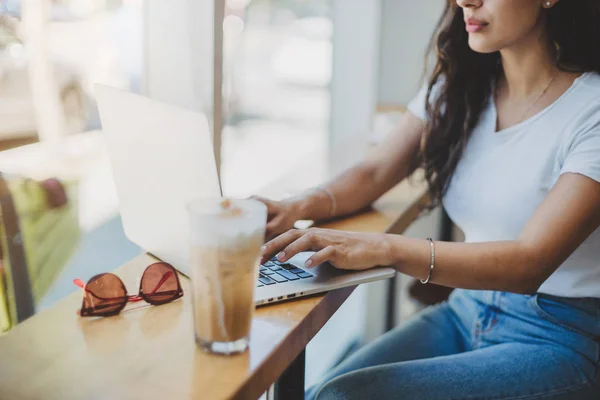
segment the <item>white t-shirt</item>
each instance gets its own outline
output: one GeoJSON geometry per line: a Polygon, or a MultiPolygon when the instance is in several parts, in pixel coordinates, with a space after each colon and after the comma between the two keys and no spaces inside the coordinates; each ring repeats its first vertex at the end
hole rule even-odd
{"type": "MultiPolygon", "coordinates": [[[[586,73],[579,77],[567,91],[552,104],[524,122],[496,133],[497,116],[493,96],[471,136],[451,181],[443,201],[449,216],[465,233],[467,242],[501,241],[517,239],[529,219],[562,174],[567,173],[578,173],[600,182],[600,73],[586,73]]],[[[600,229],[596,229],[542,285],[538,292],[567,297],[600,297],[600,229]]],[[[411,113],[426,121],[425,104],[426,88],[423,88],[408,107],[411,113]]]]}

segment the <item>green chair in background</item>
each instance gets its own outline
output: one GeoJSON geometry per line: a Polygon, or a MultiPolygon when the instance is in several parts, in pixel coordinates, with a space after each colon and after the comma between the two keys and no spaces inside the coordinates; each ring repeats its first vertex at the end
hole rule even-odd
{"type": "Polygon", "coordinates": [[[0,258],[2,265],[0,272],[0,333],[7,331],[16,324],[34,314],[35,306],[46,293],[71,258],[76,249],[81,235],[78,220],[77,195],[76,197],[77,183],[73,181],[61,182],[53,178],[42,182],[20,177],[8,177],[0,175],[0,258]]]}

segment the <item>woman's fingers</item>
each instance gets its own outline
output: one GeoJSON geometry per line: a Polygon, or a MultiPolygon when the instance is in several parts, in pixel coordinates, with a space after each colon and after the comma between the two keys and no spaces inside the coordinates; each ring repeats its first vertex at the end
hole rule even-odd
{"type": "Polygon", "coordinates": [[[326,262],[330,262],[332,265],[336,266],[337,249],[333,246],[328,246],[314,254],[307,260],[305,264],[307,268],[312,268],[326,262]]]}
{"type": "Polygon", "coordinates": [[[277,214],[277,209],[276,204],[274,201],[258,196],[251,196],[250,199],[256,200],[261,202],[267,206],[268,217],[272,217],[273,215],[277,214]]]}
{"type": "Polygon", "coordinates": [[[309,230],[296,240],[288,245],[279,253],[277,257],[279,261],[284,262],[288,261],[292,257],[301,252],[309,250],[320,250],[319,243],[318,245],[319,239],[316,233],[309,230]]]}
{"type": "Polygon", "coordinates": [[[267,223],[265,235],[268,240],[270,240],[275,236],[280,233],[280,225],[282,221],[283,217],[282,215],[277,215],[271,220],[267,223]]]}
{"type": "Polygon", "coordinates": [[[255,195],[251,196],[250,195],[249,199],[257,200],[262,202],[265,203],[272,203],[272,201],[263,197],[255,195]]]}
{"type": "Polygon", "coordinates": [[[280,235],[267,243],[263,247],[263,256],[262,261],[268,260],[273,256],[278,253],[285,248],[291,243],[299,238],[303,235],[303,232],[293,229],[285,233],[280,235]]]}

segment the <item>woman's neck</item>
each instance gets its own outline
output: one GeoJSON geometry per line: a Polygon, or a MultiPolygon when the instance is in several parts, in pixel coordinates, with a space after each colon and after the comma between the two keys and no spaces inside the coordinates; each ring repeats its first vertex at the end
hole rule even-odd
{"type": "Polygon", "coordinates": [[[504,81],[505,88],[509,97],[528,97],[537,92],[555,76],[559,71],[555,63],[554,54],[553,50],[549,45],[544,35],[536,33],[519,43],[500,51],[505,83],[504,81]]]}

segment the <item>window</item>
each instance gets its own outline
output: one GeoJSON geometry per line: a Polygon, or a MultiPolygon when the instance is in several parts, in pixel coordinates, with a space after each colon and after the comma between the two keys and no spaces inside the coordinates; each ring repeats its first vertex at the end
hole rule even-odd
{"type": "Polygon", "coordinates": [[[0,73],[2,80],[0,87],[0,99],[4,103],[0,115],[0,141],[11,139],[36,140],[39,135],[42,139],[82,132],[99,128],[99,124],[94,105],[92,85],[94,81],[104,81],[139,92],[141,75],[141,0],[48,0],[45,7],[41,7],[39,2],[30,0],[10,0],[0,3],[0,30],[1,34],[0,51],[0,73]]]}
{"type": "Polygon", "coordinates": [[[227,0],[224,24],[224,91],[223,102],[225,122],[222,151],[222,180],[225,194],[232,196],[250,195],[295,167],[318,148],[326,145],[328,135],[332,65],[332,24],[328,0],[318,0],[309,2],[294,0],[227,0]]]}
{"type": "MultiPolygon", "coordinates": [[[[69,150],[89,152],[92,146],[95,159],[102,156],[101,141],[88,139],[101,139],[94,131],[100,128],[94,99],[93,82],[100,81],[137,92],[141,91],[142,73],[142,0],[7,0],[0,3],[0,150],[39,140],[61,143],[62,138],[82,139],[83,146],[68,146],[69,150]]],[[[84,183],[78,185],[78,215],[82,238],[74,255],[65,256],[66,266],[37,309],[42,309],[73,291],[72,278],[85,277],[116,268],[139,253],[139,248],[127,241],[122,231],[109,169],[104,165],[94,167],[84,183]]],[[[21,164],[27,172],[35,162],[26,156],[19,160],[12,156],[17,174],[21,164]]],[[[68,147],[61,147],[56,155],[57,159],[66,154],[60,153],[68,147]]],[[[78,167],[71,167],[74,175],[82,174],[78,167]]],[[[73,160],[69,160],[73,166],[80,166],[73,160]]],[[[70,241],[73,237],[64,237],[64,242],[70,241]]]]}

